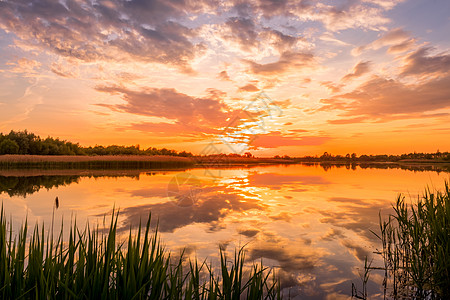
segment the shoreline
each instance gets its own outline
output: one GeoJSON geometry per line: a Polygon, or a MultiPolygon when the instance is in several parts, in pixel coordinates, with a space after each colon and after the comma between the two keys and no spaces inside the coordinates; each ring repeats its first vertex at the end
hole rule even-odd
{"type": "Polygon", "coordinates": [[[398,168],[411,170],[432,171],[443,171],[450,172],[450,161],[438,160],[403,160],[395,162],[371,161],[309,161],[298,158],[283,159],[279,158],[268,158],[228,157],[224,156],[208,157],[150,156],[138,155],[76,156],[10,155],[0,155],[0,176],[12,176],[27,173],[33,176],[40,174],[44,175],[57,173],[63,175],[99,174],[105,171],[116,174],[133,172],[137,173],[157,171],[162,172],[166,171],[185,170],[195,168],[230,168],[251,167],[273,165],[283,165],[296,164],[320,166],[324,168],[341,167],[354,168],[358,166],[362,168],[398,168]]]}
{"type": "Polygon", "coordinates": [[[291,164],[305,163],[336,164],[359,164],[363,163],[382,164],[450,164],[449,160],[406,159],[395,161],[348,160],[310,160],[296,157],[288,158],[258,157],[235,157],[223,155],[204,157],[199,156],[187,157],[160,155],[95,155],[91,156],[87,155],[24,155],[16,154],[12,155],[9,154],[5,155],[0,155],[0,165],[5,164],[47,163],[59,163],[106,162],[178,162],[199,165],[230,165],[237,164],[241,165],[250,164],[264,164],[268,163],[291,164]]]}

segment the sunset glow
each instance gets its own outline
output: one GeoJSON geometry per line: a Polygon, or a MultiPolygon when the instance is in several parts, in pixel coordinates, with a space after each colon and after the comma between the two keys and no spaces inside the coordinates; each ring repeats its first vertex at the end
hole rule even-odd
{"type": "MultiPolygon", "coordinates": [[[[223,140],[224,129],[263,91],[279,111],[266,120],[258,132],[249,128],[249,123],[230,124],[234,130],[226,132],[226,138],[257,156],[289,155],[296,156],[321,154],[326,151],[344,155],[348,153],[371,154],[448,151],[450,147],[450,2],[417,0],[293,1],[260,0],[252,1],[202,1],[132,0],[128,1],[52,0],[29,1],[15,0],[0,0],[0,132],[26,129],[43,137],[50,136],[77,142],[84,146],[118,144],[175,149],[199,154],[213,141],[223,140]]],[[[233,152],[225,147],[223,152],[233,152]]]]}

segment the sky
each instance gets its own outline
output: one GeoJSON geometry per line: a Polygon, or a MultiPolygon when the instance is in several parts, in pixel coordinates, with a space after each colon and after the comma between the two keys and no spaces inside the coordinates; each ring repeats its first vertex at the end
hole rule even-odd
{"type": "Polygon", "coordinates": [[[326,151],[333,154],[393,154],[450,150],[450,0],[348,0],[310,1],[260,0],[250,1],[140,0],[112,1],[59,0],[0,0],[0,132],[7,133],[11,130],[27,130],[43,137],[51,136],[79,143],[84,146],[117,144],[191,151],[196,154],[217,152],[252,153],[259,156],[288,155],[292,156],[319,155],[326,151]]]}

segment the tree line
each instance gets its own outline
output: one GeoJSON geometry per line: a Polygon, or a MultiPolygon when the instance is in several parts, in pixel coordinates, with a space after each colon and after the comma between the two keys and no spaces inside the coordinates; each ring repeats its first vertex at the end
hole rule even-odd
{"type": "Polygon", "coordinates": [[[164,148],[158,149],[154,147],[150,147],[146,149],[140,149],[140,145],[132,146],[122,146],[118,145],[102,146],[97,145],[93,147],[92,146],[86,147],[80,146],[79,144],[57,138],[49,137],[44,139],[39,136],[26,131],[11,131],[7,134],[0,133],[0,155],[9,154],[36,155],[163,155],[189,157],[193,156],[192,153],[184,151],[180,152],[164,148]]]}
{"type": "Polygon", "coordinates": [[[417,153],[415,152],[406,154],[396,155],[361,155],[359,156],[355,153],[343,155],[332,155],[331,153],[325,152],[320,156],[305,156],[300,158],[300,160],[305,161],[312,161],[310,162],[321,161],[319,162],[327,161],[358,162],[397,162],[403,160],[443,160],[450,161],[450,152],[441,152],[438,150],[434,153],[417,153]]]}

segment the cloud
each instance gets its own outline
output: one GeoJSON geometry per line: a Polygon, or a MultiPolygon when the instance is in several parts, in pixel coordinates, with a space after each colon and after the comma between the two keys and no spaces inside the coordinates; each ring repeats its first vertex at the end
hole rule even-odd
{"type": "Polygon", "coordinates": [[[329,89],[332,93],[336,93],[340,92],[343,86],[342,84],[336,84],[330,81],[322,81],[324,82],[320,82],[320,85],[325,87],[329,89]]]}
{"type": "Polygon", "coordinates": [[[301,270],[311,270],[316,265],[318,258],[317,256],[313,255],[313,253],[290,253],[290,251],[279,246],[267,243],[266,245],[261,245],[257,248],[250,249],[250,260],[268,259],[272,259],[278,261],[280,268],[287,272],[297,272],[301,270]]]}
{"type": "Polygon", "coordinates": [[[280,189],[284,185],[293,185],[298,186],[299,184],[304,185],[321,185],[330,183],[327,180],[320,176],[287,175],[284,175],[272,173],[256,173],[248,176],[248,179],[251,186],[264,187],[268,187],[272,189],[280,189]]]}
{"type": "Polygon", "coordinates": [[[344,119],[330,120],[326,121],[331,124],[347,124],[360,123],[368,120],[367,119],[366,117],[356,117],[354,118],[344,119]]]}
{"type": "Polygon", "coordinates": [[[398,44],[392,46],[388,48],[387,52],[391,54],[395,54],[400,53],[407,51],[413,47],[415,42],[415,39],[408,39],[410,40],[406,40],[398,44]]]}
{"type": "Polygon", "coordinates": [[[72,67],[60,63],[55,62],[51,64],[51,66],[50,70],[57,75],[66,78],[75,78],[78,76],[78,72],[72,67]]]}
{"type": "Polygon", "coordinates": [[[275,132],[273,133],[257,135],[259,136],[256,139],[251,145],[256,148],[260,147],[267,148],[276,148],[284,146],[303,146],[320,145],[331,139],[329,137],[315,136],[305,136],[301,137],[293,136],[284,136],[279,132],[275,132]]]}
{"type": "Polygon", "coordinates": [[[254,85],[252,84],[247,84],[247,85],[239,87],[239,91],[250,92],[256,92],[260,90],[254,85]]]}
{"type": "Polygon", "coordinates": [[[347,46],[351,45],[347,43],[336,38],[333,34],[329,32],[326,32],[320,36],[320,40],[326,41],[329,42],[334,43],[341,46],[347,46]]]}
{"type": "Polygon", "coordinates": [[[242,51],[255,53],[269,51],[267,52],[281,54],[288,51],[293,52],[297,51],[302,45],[307,43],[305,38],[298,36],[294,36],[276,29],[270,27],[266,27],[265,23],[259,19],[256,14],[251,15],[247,15],[244,17],[234,17],[228,18],[225,24],[218,26],[220,35],[224,40],[227,45],[230,42],[237,44],[242,51]]]}
{"type": "Polygon", "coordinates": [[[233,17],[228,19],[228,20],[225,24],[228,29],[229,29],[229,33],[224,35],[225,40],[230,40],[238,43],[243,51],[251,51],[252,48],[257,47],[258,43],[258,33],[256,29],[255,25],[252,19],[248,18],[243,18],[233,17]]]}
{"type": "Polygon", "coordinates": [[[249,60],[242,60],[250,66],[250,69],[247,71],[254,74],[267,75],[273,75],[282,74],[291,70],[298,71],[302,69],[315,67],[316,63],[313,55],[309,53],[293,52],[283,52],[279,57],[278,61],[271,63],[262,64],[249,60]]]}
{"type": "Polygon", "coordinates": [[[95,90],[111,94],[120,95],[125,102],[124,104],[108,105],[110,104],[97,104],[117,111],[140,115],[159,117],[174,120],[180,125],[190,125],[203,126],[207,125],[215,127],[220,127],[229,116],[230,109],[222,100],[223,93],[216,90],[209,90],[209,95],[204,98],[193,97],[179,92],[171,88],[145,88],[141,90],[131,90],[124,87],[116,86],[97,86],[95,90]]]}
{"type": "Polygon", "coordinates": [[[277,221],[281,221],[290,222],[292,217],[292,215],[290,213],[286,212],[281,212],[278,214],[269,216],[270,219],[277,221]]]}
{"type": "Polygon", "coordinates": [[[343,82],[349,81],[355,78],[361,77],[362,75],[367,74],[370,70],[371,61],[365,61],[364,62],[360,62],[354,67],[352,72],[344,76],[342,79],[343,82]]]}
{"type": "Polygon", "coordinates": [[[346,237],[342,231],[342,230],[334,228],[330,228],[327,233],[323,236],[322,235],[321,239],[327,241],[332,241],[336,239],[341,239],[346,237]]]}
{"type": "MultiPolygon", "coordinates": [[[[330,98],[319,100],[324,105],[316,111],[343,111],[338,116],[347,118],[339,120],[329,121],[335,124],[344,124],[364,121],[386,121],[398,119],[432,117],[439,117],[440,114],[427,116],[427,112],[448,108],[450,107],[450,75],[445,77],[437,78],[424,82],[420,82],[416,84],[406,84],[394,79],[388,79],[376,76],[367,81],[351,92],[334,96],[330,98]]],[[[406,69],[410,72],[416,72],[420,74],[424,70],[419,65],[414,68],[406,69]]],[[[431,71],[436,72],[439,70],[434,66],[430,66],[431,71]]]]}
{"type": "MultiPolygon", "coordinates": [[[[375,231],[379,228],[379,217],[377,214],[373,214],[374,211],[385,211],[391,208],[388,201],[376,199],[361,199],[351,198],[335,197],[328,200],[333,203],[334,208],[331,210],[322,209],[314,207],[308,208],[307,211],[318,212],[323,215],[319,222],[330,224],[337,227],[323,237],[324,240],[335,239],[343,239],[345,236],[341,229],[345,229],[350,230],[362,237],[372,241],[377,241],[377,237],[369,230],[371,229],[375,231]]],[[[359,257],[362,257],[360,249],[356,249],[352,243],[347,241],[342,243],[345,247],[350,248],[358,252],[359,257]]]]}
{"type": "Polygon", "coordinates": [[[374,30],[379,30],[384,29],[384,25],[388,23],[389,19],[382,15],[386,8],[374,6],[369,3],[364,3],[364,1],[347,1],[342,4],[330,5],[323,3],[319,3],[315,5],[314,9],[310,9],[308,13],[302,12],[297,13],[314,20],[318,20],[322,22],[329,31],[337,31],[352,28],[364,28],[374,30]]]}
{"type": "Polygon", "coordinates": [[[121,210],[121,215],[125,217],[120,230],[126,230],[133,226],[138,226],[141,219],[143,223],[147,222],[149,213],[151,211],[153,226],[157,221],[160,232],[172,232],[179,228],[195,223],[204,223],[209,224],[211,230],[218,230],[222,226],[220,221],[233,212],[241,212],[255,209],[258,210],[265,210],[265,206],[257,200],[249,199],[242,199],[242,196],[230,193],[224,194],[218,193],[216,189],[203,188],[200,192],[198,201],[191,206],[183,207],[178,206],[170,201],[161,203],[152,204],[128,207],[121,210]]]}
{"type": "Polygon", "coordinates": [[[42,64],[36,60],[30,59],[24,57],[12,62],[7,62],[6,65],[11,67],[8,70],[8,72],[19,74],[22,74],[29,77],[38,75],[38,70],[39,72],[42,65],[42,64]]]}
{"type": "Polygon", "coordinates": [[[261,231],[257,229],[247,229],[245,230],[239,230],[239,234],[241,234],[250,238],[255,236],[261,231]]]}
{"type": "MultiPolygon", "coordinates": [[[[289,69],[297,70],[309,64],[311,57],[304,53],[308,49],[312,49],[312,44],[307,45],[306,39],[298,34],[299,28],[290,29],[286,26],[278,26],[269,20],[275,17],[281,17],[303,21],[322,22],[330,32],[350,28],[380,29],[388,20],[382,14],[396,5],[397,1],[378,1],[356,0],[332,5],[324,2],[259,0],[251,1],[209,1],[205,0],[193,1],[186,0],[174,1],[157,0],[149,1],[138,0],[122,1],[117,0],[103,1],[62,1],[44,0],[31,2],[23,0],[0,0],[0,28],[15,35],[16,45],[25,49],[35,49],[66,58],[88,63],[117,61],[122,63],[131,61],[163,64],[186,73],[194,73],[192,62],[211,51],[223,51],[228,45],[224,43],[213,45],[201,34],[204,26],[213,24],[212,35],[221,37],[238,44],[241,50],[248,51],[256,50],[260,53],[280,54],[280,61],[267,64],[249,63],[251,71],[256,74],[268,75],[284,73],[289,69]]],[[[52,71],[56,74],[70,77],[71,75],[54,67],[52,71]]]]}
{"type": "Polygon", "coordinates": [[[303,1],[290,1],[284,0],[280,1],[272,0],[260,0],[251,6],[245,6],[247,14],[250,8],[262,14],[263,17],[270,18],[277,16],[295,16],[302,20],[309,21],[317,21],[322,22],[327,29],[331,31],[337,31],[352,28],[362,28],[376,30],[384,29],[384,25],[388,23],[389,19],[382,15],[384,12],[393,8],[396,4],[405,1],[403,0],[384,1],[380,0],[360,0],[340,2],[334,2],[318,1],[314,2],[302,0],[303,1]]]}
{"type": "Polygon", "coordinates": [[[217,79],[218,78],[223,81],[231,81],[231,80],[226,70],[222,71],[217,75],[217,79]]]}
{"type": "Polygon", "coordinates": [[[405,31],[401,28],[396,28],[389,31],[371,43],[353,49],[351,53],[355,56],[359,55],[363,52],[369,50],[377,50],[383,47],[391,45],[397,45],[396,50],[400,50],[402,47],[398,45],[411,41],[409,32],[405,31]]]}
{"type": "Polygon", "coordinates": [[[450,54],[441,54],[430,56],[429,53],[434,48],[427,47],[423,47],[412,53],[406,56],[404,60],[405,65],[404,65],[402,70],[401,75],[405,76],[412,75],[442,75],[449,74],[450,66],[450,54]]]}
{"type": "Polygon", "coordinates": [[[302,37],[298,37],[289,35],[275,29],[265,28],[260,34],[261,38],[266,42],[271,45],[276,49],[277,49],[280,54],[287,51],[292,51],[292,49],[296,49],[299,43],[306,42],[306,39],[302,37]]]}
{"type": "Polygon", "coordinates": [[[195,43],[191,41],[196,35],[196,30],[182,25],[176,20],[187,16],[189,12],[200,12],[214,4],[213,2],[203,1],[170,2],[159,0],[149,2],[143,1],[100,1],[96,2],[76,1],[61,2],[48,0],[30,2],[26,1],[0,1],[0,27],[7,32],[13,32],[22,42],[30,46],[44,49],[61,56],[73,58],[86,62],[101,60],[109,60],[126,59],[167,64],[174,66],[185,72],[192,72],[189,62],[205,49],[201,43],[195,43]]]}
{"type": "Polygon", "coordinates": [[[140,131],[147,133],[151,132],[152,134],[162,136],[184,136],[195,137],[208,135],[212,134],[216,134],[220,133],[220,131],[209,126],[205,126],[190,124],[184,124],[179,122],[175,123],[167,123],[163,122],[159,123],[145,122],[139,123],[134,123],[124,128],[124,129],[128,129],[140,131]]]}
{"type": "Polygon", "coordinates": [[[370,260],[369,256],[371,255],[372,250],[367,247],[368,246],[365,247],[361,246],[360,243],[350,240],[346,239],[341,241],[341,244],[347,248],[353,255],[361,261],[365,261],[366,258],[370,260]]]}
{"type": "MultiPolygon", "coordinates": [[[[269,17],[277,15],[285,15],[288,8],[289,2],[288,0],[260,0],[258,1],[257,2],[257,11],[258,9],[262,13],[264,17],[269,17]]],[[[297,1],[297,5],[302,5],[302,1],[297,1]]]]}
{"type": "Polygon", "coordinates": [[[326,252],[320,248],[311,246],[311,240],[307,238],[289,239],[280,236],[274,233],[261,231],[255,239],[249,244],[248,255],[250,261],[275,261],[274,263],[277,267],[277,275],[280,279],[281,289],[294,288],[289,290],[291,297],[306,299],[318,299],[317,295],[314,291],[314,287],[317,283],[315,276],[321,270],[315,269],[323,264],[322,260],[326,256],[326,252]],[[316,294],[314,298],[311,294],[316,294]]]}
{"type": "Polygon", "coordinates": [[[290,99],[285,99],[287,100],[273,101],[273,105],[274,104],[281,108],[285,109],[290,107],[292,103],[290,99]]]}

